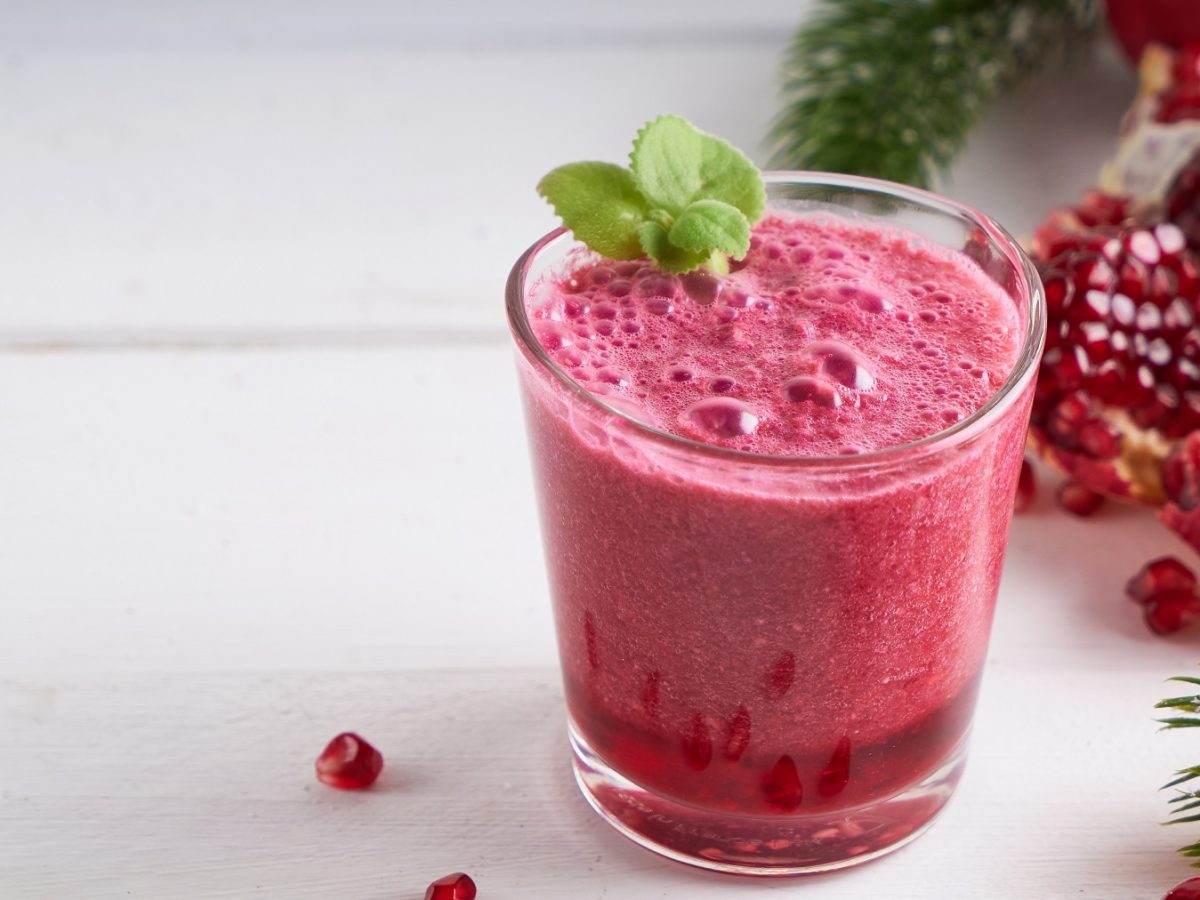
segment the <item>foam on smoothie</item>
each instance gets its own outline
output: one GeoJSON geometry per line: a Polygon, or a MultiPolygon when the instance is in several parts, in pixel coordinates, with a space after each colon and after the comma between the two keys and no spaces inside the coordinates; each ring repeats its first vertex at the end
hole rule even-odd
{"type": "Polygon", "coordinates": [[[1022,327],[1011,299],[967,257],[903,231],[872,228],[841,221],[771,215],[755,227],[750,252],[736,271],[721,279],[700,271],[678,278],[644,262],[589,261],[539,292],[530,316],[536,336],[558,365],[580,384],[619,409],[657,428],[717,445],[766,454],[815,456],[860,453],[906,443],[939,431],[977,412],[1009,375],[1021,350],[1022,327]]]}

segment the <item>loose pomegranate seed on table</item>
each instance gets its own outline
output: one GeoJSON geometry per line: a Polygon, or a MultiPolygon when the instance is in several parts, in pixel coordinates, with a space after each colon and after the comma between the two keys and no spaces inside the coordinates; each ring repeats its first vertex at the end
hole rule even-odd
{"type": "Polygon", "coordinates": [[[1056,496],[1061,507],[1076,516],[1081,517],[1088,517],[1092,515],[1103,505],[1104,497],[1084,486],[1072,481],[1067,481],[1059,488],[1056,496]]]}
{"type": "Polygon", "coordinates": [[[1168,634],[1178,631],[1200,616],[1200,601],[1192,590],[1165,590],[1152,595],[1144,604],[1144,618],[1148,627],[1157,634],[1168,634]]]}
{"type": "Polygon", "coordinates": [[[470,877],[464,873],[459,872],[444,876],[431,883],[426,891],[424,900],[475,900],[477,893],[476,885],[470,877]]]}
{"type": "Polygon", "coordinates": [[[354,790],[367,788],[375,782],[383,768],[383,757],[377,749],[360,736],[352,732],[344,732],[333,738],[315,762],[318,780],[332,787],[345,790],[354,790]]]}
{"type": "Polygon", "coordinates": [[[1127,584],[1126,593],[1137,603],[1144,604],[1155,595],[1170,590],[1194,591],[1196,586],[1196,577],[1192,570],[1174,557],[1161,557],[1146,564],[1127,584]]]}

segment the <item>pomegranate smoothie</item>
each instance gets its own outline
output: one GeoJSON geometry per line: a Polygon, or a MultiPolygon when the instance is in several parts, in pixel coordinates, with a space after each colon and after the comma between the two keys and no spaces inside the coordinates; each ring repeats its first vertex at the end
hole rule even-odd
{"type": "Polygon", "coordinates": [[[1016,250],[984,250],[986,233],[962,225],[971,256],[880,220],[788,203],[770,209],[754,229],[749,252],[730,274],[669,275],[646,261],[611,262],[575,247],[566,236],[539,245],[515,269],[510,296],[578,776],[591,803],[629,837],[677,859],[724,870],[762,873],[814,871],[872,858],[916,835],[946,802],[959,775],[988,640],[1030,402],[1030,295],[1016,250]]]}

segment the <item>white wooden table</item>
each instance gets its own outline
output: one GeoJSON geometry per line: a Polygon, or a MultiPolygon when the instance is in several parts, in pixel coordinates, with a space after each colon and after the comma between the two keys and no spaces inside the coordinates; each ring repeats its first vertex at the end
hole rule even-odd
{"type": "MultiPolygon", "coordinates": [[[[1172,849],[1197,835],[1157,827],[1166,805],[1155,789],[1174,768],[1200,760],[1200,739],[1155,732],[1151,708],[1166,675],[1189,671],[1200,657],[1196,638],[1151,639],[1119,588],[1141,561],[1177,546],[1145,513],[1113,509],[1085,525],[1055,512],[1047,495],[1015,526],[968,773],[944,820],[913,846],[880,863],[824,878],[763,882],[717,877],[665,862],[627,843],[589,812],[570,781],[550,618],[501,298],[507,266],[552,220],[531,186],[553,164],[582,157],[620,159],[638,124],[660,111],[676,111],[750,149],[758,147],[775,105],[776,63],[804,3],[621,2],[433,5],[377,2],[57,3],[0,6],[0,898],[418,898],[433,877],[462,868],[476,876],[482,900],[735,898],[767,892],[826,898],[1154,898],[1190,872],[1172,849]],[[312,758],[341,729],[359,729],[385,752],[388,769],[373,792],[340,794],[313,781],[312,758]]],[[[1047,75],[991,113],[946,189],[1026,233],[1049,203],[1075,195],[1104,155],[1133,78],[1105,54],[1084,69],[1047,75]]]]}

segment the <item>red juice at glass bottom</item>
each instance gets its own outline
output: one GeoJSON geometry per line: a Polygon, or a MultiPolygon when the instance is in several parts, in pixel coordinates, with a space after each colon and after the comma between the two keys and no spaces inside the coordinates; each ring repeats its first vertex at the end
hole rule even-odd
{"type": "Polygon", "coordinates": [[[644,262],[615,263],[576,253],[525,285],[522,298],[531,336],[574,387],[522,356],[520,365],[578,775],[589,801],[628,836],[677,859],[737,872],[809,872],[874,857],[914,836],[945,803],[959,775],[987,644],[1022,450],[1030,383],[985,430],[967,427],[1014,371],[1029,331],[1018,303],[969,258],[907,233],[833,219],[768,214],[743,265],[727,277],[666,275],[644,262]],[[921,440],[961,425],[950,449],[921,440]]]}

